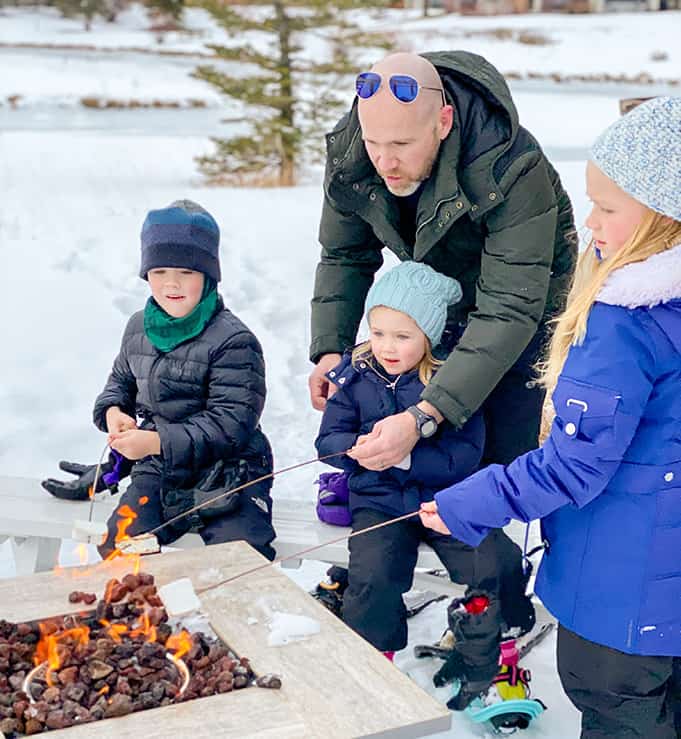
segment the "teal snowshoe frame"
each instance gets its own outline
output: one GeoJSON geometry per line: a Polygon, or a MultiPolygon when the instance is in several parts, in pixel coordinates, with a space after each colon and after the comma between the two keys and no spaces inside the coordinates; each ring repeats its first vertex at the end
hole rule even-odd
{"type": "Polygon", "coordinates": [[[540,701],[536,699],[518,699],[501,701],[492,705],[486,706],[481,698],[476,698],[464,711],[473,722],[478,723],[489,722],[496,733],[501,733],[501,729],[525,729],[531,722],[546,710],[546,706],[540,701]],[[518,723],[511,723],[514,719],[518,723]]]}

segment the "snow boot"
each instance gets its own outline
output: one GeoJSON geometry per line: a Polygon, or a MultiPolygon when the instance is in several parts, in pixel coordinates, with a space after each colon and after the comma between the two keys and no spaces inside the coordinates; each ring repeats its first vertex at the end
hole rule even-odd
{"type": "Polygon", "coordinates": [[[465,709],[472,700],[487,691],[497,674],[499,667],[501,629],[502,625],[499,600],[495,594],[469,588],[464,597],[452,600],[448,608],[448,618],[449,626],[454,638],[454,646],[442,667],[433,677],[434,686],[440,687],[455,681],[458,688],[447,704],[450,709],[459,711],[465,709]]]}
{"type": "Polygon", "coordinates": [[[327,570],[327,578],[318,584],[315,589],[311,594],[316,599],[336,616],[340,618],[343,599],[343,595],[348,585],[348,569],[334,565],[327,570]]]}
{"type": "Polygon", "coordinates": [[[525,571],[519,571],[511,577],[502,578],[500,590],[501,616],[504,626],[504,637],[518,637],[529,633],[535,625],[536,621],[535,609],[530,596],[525,595],[528,582],[532,572],[532,565],[527,562],[525,571]]]}

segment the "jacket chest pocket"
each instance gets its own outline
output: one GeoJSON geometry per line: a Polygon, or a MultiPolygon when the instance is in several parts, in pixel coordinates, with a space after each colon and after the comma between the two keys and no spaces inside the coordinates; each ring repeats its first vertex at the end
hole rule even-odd
{"type": "Polygon", "coordinates": [[[568,378],[560,378],[552,398],[556,414],[556,423],[563,439],[603,444],[609,439],[614,442],[616,413],[622,396],[612,390],[582,383],[568,378]]]}

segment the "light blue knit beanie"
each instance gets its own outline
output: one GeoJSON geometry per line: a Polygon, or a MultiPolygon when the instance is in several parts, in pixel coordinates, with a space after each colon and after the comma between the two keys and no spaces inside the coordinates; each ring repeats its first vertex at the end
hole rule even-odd
{"type": "Polygon", "coordinates": [[[462,290],[458,281],[437,272],[429,266],[422,263],[408,261],[401,263],[380,277],[371,287],[366,298],[365,309],[367,317],[372,308],[379,306],[385,306],[404,313],[413,319],[430,340],[432,348],[439,344],[446,324],[447,314],[447,306],[458,302],[462,296],[462,290]]]}
{"type": "Polygon", "coordinates": [[[590,157],[594,164],[626,193],[653,210],[681,222],[681,97],[659,97],[641,104],[619,119],[601,134],[592,147],[590,157]]]}

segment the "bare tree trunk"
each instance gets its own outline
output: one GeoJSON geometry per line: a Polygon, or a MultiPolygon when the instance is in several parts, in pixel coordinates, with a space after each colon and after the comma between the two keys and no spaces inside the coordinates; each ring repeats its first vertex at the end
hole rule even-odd
{"type": "MultiPolygon", "coordinates": [[[[281,124],[281,131],[290,132],[294,131],[294,113],[292,75],[291,40],[291,32],[288,19],[282,2],[278,1],[274,3],[277,20],[279,47],[279,60],[280,92],[282,97],[288,100],[280,109],[279,117],[281,124]]],[[[280,136],[280,149],[281,153],[280,168],[280,185],[285,186],[293,186],[295,182],[295,154],[292,141],[285,136],[280,136]]]]}
{"type": "Polygon", "coordinates": [[[427,17],[428,16],[429,6],[429,0],[423,0],[423,17],[427,17]]]}

